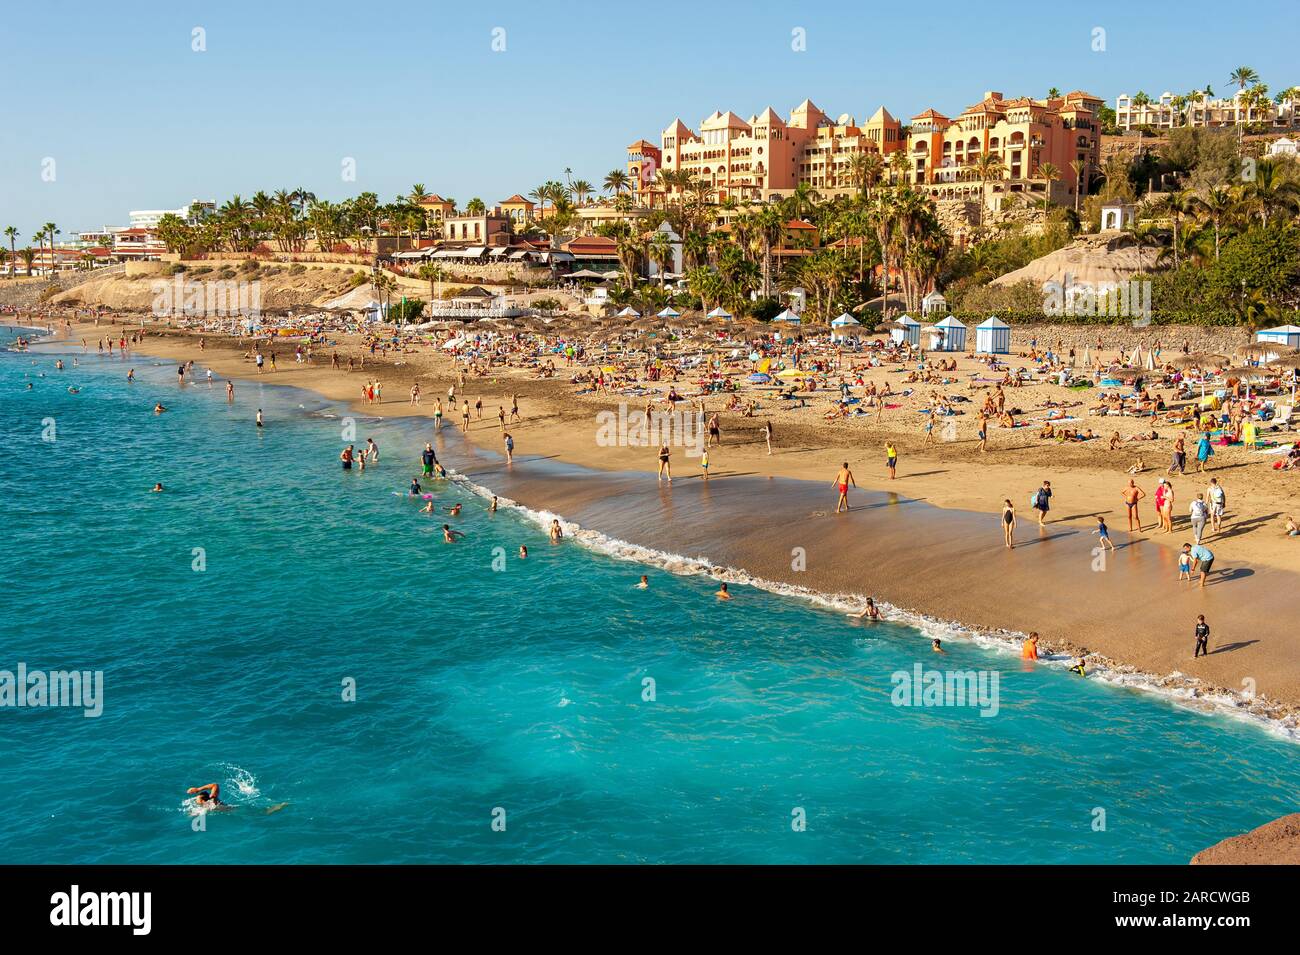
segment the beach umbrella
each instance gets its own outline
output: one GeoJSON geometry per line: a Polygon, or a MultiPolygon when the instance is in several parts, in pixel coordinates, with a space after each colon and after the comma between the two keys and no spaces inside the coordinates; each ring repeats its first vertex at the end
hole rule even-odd
{"type": "Polygon", "coordinates": [[[851,326],[860,326],[861,322],[853,316],[847,312],[840,315],[830,323],[832,327],[839,328],[851,326]]]}
{"type": "Polygon", "coordinates": [[[630,306],[626,307],[618,313],[617,313],[619,317],[633,318],[633,319],[642,317],[640,313],[630,306]]]}
{"type": "Polygon", "coordinates": [[[771,381],[771,376],[760,372],[750,373],[747,380],[753,383],[767,383],[771,381]]]}
{"type": "Polygon", "coordinates": [[[670,306],[668,306],[656,314],[658,318],[666,319],[671,318],[679,318],[682,314],[670,306]]]}
{"type": "Polygon", "coordinates": [[[707,313],[707,318],[720,319],[726,321],[731,320],[734,316],[729,312],[720,306],[719,306],[707,313]]]}
{"type": "Polygon", "coordinates": [[[1272,355],[1280,355],[1290,353],[1296,350],[1290,346],[1282,343],[1256,341],[1243,346],[1236,350],[1235,355],[1247,358],[1262,358],[1272,355]]]}
{"type": "Polygon", "coordinates": [[[782,322],[794,324],[801,324],[801,318],[788,308],[773,318],[773,322],[782,322]]]}
{"type": "Polygon", "coordinates": [[[777,377],[786,379],[807,377],[809,373],[800,369],[792,368],[778,372],[777,377]]]}
{"type": "Polygon", "coordinates": [[[1209,368],[1222,368],[1229,364],[1230,359],[1226,356],[1215,353],[1197,353],[1192,356],[1202,363],[1198,367],[1209,368]]]}

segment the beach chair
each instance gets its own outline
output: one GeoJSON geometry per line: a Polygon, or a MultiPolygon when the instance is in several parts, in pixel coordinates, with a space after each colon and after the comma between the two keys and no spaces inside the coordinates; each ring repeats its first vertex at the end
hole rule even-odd
{"type": "Polygon", "coordinates": [[[1267,423],[1275,430],[1291,430],[1293,426],[1291,422],[1294,410],[1294,406],[1290,405],[1279,405],[1275,405],[1275,416],[1267,423]]]}

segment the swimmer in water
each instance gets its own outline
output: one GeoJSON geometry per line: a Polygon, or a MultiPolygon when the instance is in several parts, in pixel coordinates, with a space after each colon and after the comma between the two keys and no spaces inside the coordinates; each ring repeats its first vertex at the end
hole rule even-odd
{"type": "Polygon", "coordinates": [[[1086,662],[1084,657],[1080,656],[1075,664],[1069,668],[1069,672],[1075,673],[1081,676],[1086,676],[1086,662]]]}
{"type": "Polygon", "coordinates": [[[444,542],[447,543],[454,543],[459,539],[465,536],[463,533],[451,529],[448,524],[443,524],[444,542]]]}
{"type": "Polygon", "coordinates": [[[160,402],[155,404],[154,412],[156,415],[164,413],[167,410],[164,405],[160,402]]]}
{"type": "Polygon", "coordinates": [[[563,537],[563,531],[558,519],[553,519],[549,532],[550,540],[554,543],[558,543],[563,537]]]}
{"type": "Polygon", "coordinates": [[[850,613],[845,615],[851,618],[858,619],[866,618],[877,621],[880,617],[879,609],[874,604],[873,598],[869,597],[866,600],[866,604],[862,610],[856,613],[850,613]]]}
{"type": "Polygon", "coordinates": [[[431,514],[435,512],[435,506],[434,502],[431,498],[422,509],[421,507],[421,513],[431,514]]]}
{"type": "Polygon", "coordinates": [[[648,577],[647,575],[642,575],[639,582],[636,586],[637,589],[648,589],[649,586],[648,577]]]}
{"type": "Polygon", "coordinates": [[[448,513],[452,516],[457,516],[460,514],[463,504],[458,503],[448,508],[448,513]]]}
{"type": "Polygon", "coordinates": [[[67,390],[69,394],[75,395],[80,393],[80,388],[73,386],[69,386],[67,390]]]}
{"type": "Polygon", "coordinates": [[[201,786],[188,788],[187,794],[196,796],[196,805],[209,809],[225,811],[234,808],[222,802],[219,798],[220,787],[218,783],[212,783],[201,786]]]}
{"type": "Polygon", "coordinates": [[[933,638],[931,648],[934,653],[945,654],[948,652],[942,648],[941,641],[939,638],[933,638]]]}
{"type": "Polygon", "coordinates": [[[521,545],[519,549],[518,556],[522,559],[527,558],[528,554],[527,546],[521,545]]]}
{"type": "Polygon", "coordinates": [[[155,484],[151,490],[152,493],[156,493],[163,492],[164,490],[163,484],[160,482],[155,484]]]}
{"type": "Polygon", "coordinates": [[[723,582],[720,586],[719,590],[715,592],[715,597],[721,600],[728,600],[732,599],[732,595],[729,592],[727,583],[723,582]]]}
{"type": "Polygon", "coordinates": [[[1039,636],[1037,632],[1031,632],[1025,641],[1022,646],[1022,659],[1029,660],[1038,660],[1038,644],[1039,636]]]}
{"type": "Polygon", "coordinates": [[[135,379],[135,373],[133,368],[128,371],[127,379],[126,379],[129,383],[133,383],[135,379]]]}
{"type": "Polygon", "coordinates": [[[256,427],[260,429],[264,427],[263,414],[262,410],[259,408],[256,413],[255,419],[256,427]]]}
{"type": "Polygon", "coordinates": [[[494,495],[492,498],[489,510],[492,513],[496,513],[498,509],[498,498],[494,495]]]}

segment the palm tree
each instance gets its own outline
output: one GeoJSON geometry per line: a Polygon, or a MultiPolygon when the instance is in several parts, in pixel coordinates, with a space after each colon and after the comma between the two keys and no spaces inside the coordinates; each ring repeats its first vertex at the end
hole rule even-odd
{"type": "Polygon", "coordinates": [[[987,182],[1001,180],[1004,173],[1004,167],[1000,158],[986,152],[980,154],[975,161],[972,170],[981,183],[981,195],[979,213],[979,225],[982,229],[985,209],[987,201],[987,182]]]}
{"type": "MultiPolygon", "coordinates": [[[[1237,85],[1240,93],[1244,93],[1246,87],[1259,82],[1259,76],[1255,70],[1247,66],[1242,66],[1235,69],[1228,78],[1228,82],[1237,85]]],[[[1239,140],[1243,134],[1243,128],[1241,122],[1240,108],[1242,104],[1243,98],[1239,97],[1235,111],[1239,140]]]]}
{"type": "Polygon", "coordinates": [[[430,288],[430,302],[433,303],[439,299],[436,293],[436,284],[441,282],[444,274],[441,266],[435,263],[426,263],[420,267],[417,273],[419,277],[429,282],[430,288]]]}
{"type": "MultiPolygon", "coordinates": [[[[10,240],[10,258],[12,262],[16,259],[16,238],[20,231],[14,226],[10,225],[4,229],[4,235],[10,240]]],[[[16,273],[16,265],[14,268],[16,273]]]]}
{"type": "Polygon", "coordinates": [[[1181,217],[1191,211],[1192,203],[1192,198],[1190,193],[1184,190],[1163,193],[1157,198],[1153,206],[1153,211],[1160,215],[1167,215],[1172,221],[1172,240],[1171,251],[1175,269],[1179,268],[1182,245],[1180,238],[1181,217]]]}
{"type": "Polygon", "coordinates": [[[1081,196],[1087,189],[1088,185],[1085,181],[1085,174],[1087,167],[1086,161],[1077,159],[1070,162],[1070,167],[1074,174],[1075,182],[1075,195],[1074,210],[1077,216],[1079,209],[1079,205],[1081,196]]]}
{"type": "Polygon", "coordinates": [[[1221,240],[1221,226],[1223,221],[1231,212],[1234,206],[1234,199],[1225,189],[1213,189],[1205,196],[1198,199],[1198,203],[1213,224],[1214,240],[1214,252],[1215,262],[1219,260],[1221,240]]]}
{"type": "Polygon", "coordinates": [[[894,191],[882,189],[873,194],[870,210],[871,222],[876,234],[882,261],[882,290],[883,294],[882,315],[887,317],[888,309],[890,249],[892,245],[898,221],[897,211],[894,191]]]}
{"type": "Polygon", "coordinates": [[[411,202],[417,204],[422,200],[429,196],[423,183],[416,183],[411,188],[408,197],[411,202]]]}
{"type": "Polygon", "coordinates": [[[29,246],[18,252],[18,255],[23,259],[26,274],[30,277],[32,273],[33,263],[36,257],[36,252],[29,246]]]}
{"type": "Polygon", "coordinates": [[[667,283],[666,275],[675,258],[675,249],[668,233],[656,230],[648,245],[647,253],[650,260],[658,267],[661,288],[667,283]]]}
{"type": "Polygon", "coordinates": [[[1277,161],[1264,159],[1258,162],[1255,169],[1255,179],[1245,186],[1243,199],[1258,213],[1261,225],[1267,229],[1270,214],[1275,211],[1284,212],[1294,209],[1300,196],[1300,186],[1277,161]]]}
{"type": "Polygon", "coordinates": [[[871,190],[883,177],[884,169],[884,160],[877,151],[855,153],[850,159],[849,167],[851,180],[859,191],[859,196],[864,200],[869,198],[871,190]]]}
{"type": "Polygon", "coordinates": [[[1047,96],[1048,99],[1055,99],[1060,96],[1060,92],[1058,88],[1053,87],[1048,89],[1047,96]]]}
{"type": "Polygon", "coordinates": [[[618,240],[616,250],[617,255],[625,274],[626,283],[629,290],[634,288],[639,273],[641,261],[645,258],[647,250],[646,240],[638,234],[628,234],[618,240]]]}
{"type": "Polygon", "coordinates": [[[582,179],[578,179],[573,182],[571,186],[571,190],[576,200],[578,206],[584,205],[586,196],[590,195],[594,190],[590,182],[582,179]]]}
{"type": "Polygon", "coordinates": [[[614,169],[606,175],[603,181],[603,186],[606,191],[612,194],[616,194],[625,189],[629,189],[631,184],[631,179],[627,172],[621,169],[614,169]]]}
{"type": "Polygon", "coordinates": [[[1038,173],[1038,177],[1043,179],[1045,185],[1044,198],[1044,211],[1047,211],[1050,200],[1051,183],[1060,178],[1060,170],[1049,162],[1044,162],[1039,164],[1038,173]]]}
{"type": "Polygon", "coordinates": [[[486,204],[480,197],[474,197],[466,204],[466,213],[470,216],[481,216],[485,214],[486,210],[486,204]]]}

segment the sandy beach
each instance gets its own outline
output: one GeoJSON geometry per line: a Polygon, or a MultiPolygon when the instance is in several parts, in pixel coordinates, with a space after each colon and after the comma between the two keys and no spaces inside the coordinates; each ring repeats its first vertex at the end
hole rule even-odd
{"type": "MultiPolygon", "coordinates": [[[[1276,473],[1248,450],[1233,448],[1215,456],[1210,473],[1175,475],[1175,533],[1158,531],[1150,498],[1169,461],[1173,430],[1156,423],[1162,441],[1126,442],[1112,452],[1101,439],[1079,444],[1035,440],[1036,428],[991,429],[987,454],[978,451],[973,415],[958,417],[955,438],[926,445],[922,418],[904,403],[881,418],[822,421],[819,408],[721,414],[722,444],[710,450],[710,480],[702,481],[699,460],[674,447],[672,487],[655,480],[656,448],[598,444],[598,413],[619,409],[617,396],[578,396],[564,371],[545,380],[520,369],[494,369],[485,377],[471,377],[456,397],[483,401],[483,419],[472,418],[467,438],[483,452],[454,463],[477,482],[536,510],[548,510],[590,529],[666,553],[700,557],[768,582],[830,595],[871,595],[894,608],[989,631],[1041,632],[1045,649],[1061,654],[1088,652],[1115,666],[1152,675],[1189,696],[1235,695],[1259,715],[1286,720],[1300,704],[1300,640],[1285,614],[1299,577],[1294,568],[1297,539],[1284,536],[1280,522],[1295,506],[1294,473],[1276,473]],[[1205,590],[1177,579],[1177,548],[1190,539],[1185,507],[1212,475],[1225,484],[1230,504],[1222,532],[1205,537],[1216,556],[1214,574],[1205,590]],[[1127,534],[1120,495],[1140,454],[1148,470],[1133,477],[1149,496],[1142,507],[1143,534],[1127,534]],[[527,465],[540,456],[607,473],[603,478],[535,475],[527,465]],[[508,409],[518,394],[522,421],[507,425],[515,443],[515,466],[505,467],[497,408],[508,409]],[[849,512],[837,515],[832,480],[845,459],[855,474],[849,512]],[[1027,497],[1046,478],[1055,490],[1048,522],[1040,530],[1027,497]],[[1012,500],[1018,514],[1017,548],[1003,547],[999,518],[1004,497],[1012,500]],[[1193,661],[1193,625],[1202,612],[1212,627],[1211,655],[1193,661]],[[1096,516],[1106,517],[1117,550],[1097,557],[1096,516]],[[887,479],[885,443],[899,451],[897,480],[887,479]],[[767,454],[761,426],[770,417],[776,431],[773,454],[767,454]]],[[[259,376],[267,383],[297,386],[361,409],[362,384],[378,378],[384,395],[364,413],[385,416],[431,415],[461,372],[448,356],[428,347],[372,359],[357,336],[338,336],[338,347],[317,347],[312,365],[294,363],[292,345],[278,346],[278,370],[259,376]],[[365,368],[331,370],[329,354],[358,361],[366,353],[365,368]],[[417,407],[408,395],[416,380],[424,393],[417,407]]],[[[244,342],[205,336],[152,326],[137,352],[164,361],[195,360],[198,371],[236,379],[259,377],[244,342]]],[[[1147,419],[1080,417],[1075,426],[1130,436],[1151,428],[1147,419]]],[[[126,327],[83,323],[58,336],[76,345],[126,327]]],[[[1007,392],[1022,408],[1040,405],[1055,386],[1035,385],[1007,392]]],[[[459,410],[447,409],[443,430],[460,426],[459,410]]],[[[706,414],[721,410],[722,398],[705,398],[706,414]]],[[[626,398],[633,412],[644,404],[626,398]]]]}

